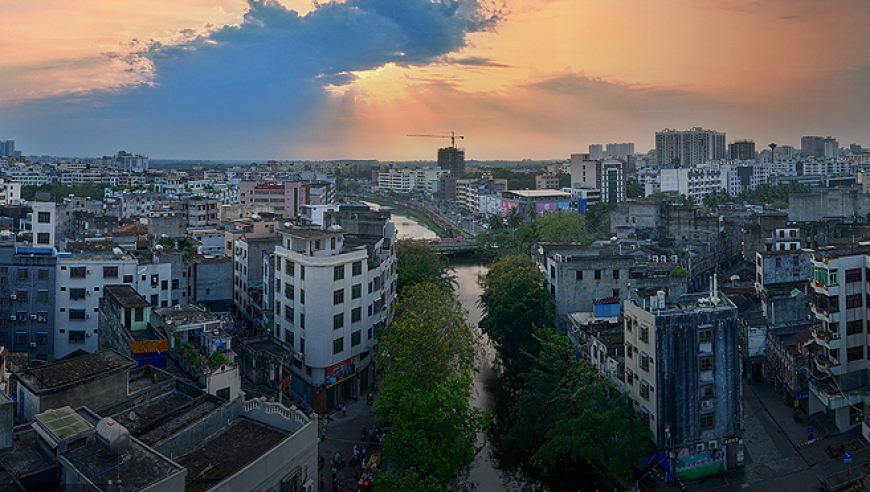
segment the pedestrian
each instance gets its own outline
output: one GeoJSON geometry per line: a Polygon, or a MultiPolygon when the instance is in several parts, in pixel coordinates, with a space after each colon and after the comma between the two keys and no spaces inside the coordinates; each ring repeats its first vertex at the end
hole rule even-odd
{"type": "Polygon", "coordinates": [[[361,439],[364,440],[365,440],[366,436],[367,435],[365,426],[361,426],[361,439]]]}
{"type": "Polygon", "coordinates": [[[347,409],[346,404],[342,403],[342,408],[343,416],[346,417],[347,417],[347,409]]]}
{"type": "Polygon", "coordinates": [[[324,476],[322,473],[320,476],[320,489],[322,492],[325,488],[325,481],[324,476]]]}
{"type": "Polygon", "coordinates": [[[354,475],[355,479],[358,479],[360,475],[360,470],[358,466],[354,468],[354,475]]]}
{"type": "Polygon", "coordinates": [[[321,426],[321,433],[322,441],[327,441],[326,429],[324,425],[322,428],[321,426]]]}
{"type": "Polygon", "coordinates": [[[337,476],[337,469],[335,465],[333,465],[331,469],[331,470],[333,481],[335,481],[337,476]]]}

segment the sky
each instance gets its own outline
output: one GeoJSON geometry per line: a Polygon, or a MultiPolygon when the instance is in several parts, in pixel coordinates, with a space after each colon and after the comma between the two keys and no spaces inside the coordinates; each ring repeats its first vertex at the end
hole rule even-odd
{"type": "Polygon", "coordinates": [[[25,155],[102,156],[124,150],[158,159],[324,159],[432,160],[448,139],[406,136],[410,134],[463,135],[467,159],[565,159],[595,143],[634,142],[638,151],[652,149],[656,130],[701,127],[726,132],[726,140],[754,139],[759,150],[771,142],[799,147],[801,135],[834,136],[843,147],[856,142],[870,148],[870,6],[865,0],[341,0],[333,1],[275,0],[1,0],[0,15],[0,140],[12,139],[25,155]]]}

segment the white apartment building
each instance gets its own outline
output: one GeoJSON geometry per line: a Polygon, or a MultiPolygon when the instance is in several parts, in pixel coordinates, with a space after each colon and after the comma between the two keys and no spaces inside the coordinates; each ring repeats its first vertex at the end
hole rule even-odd
{"type": "Polygon", "coordinates": [[[384,228],[384,236],[373,241],[370,236],[347,235],[337,225],[326,229],[280,229],[282,243],[275,250],[275,336],[294,348],[296,356],[293,367],[293,390],[298,394],[312,398],[315,409],[331,408],[337,401],[345,401],[362,388],[368,388],[372,381],[371,366],[371,352],[378,329],[386,322],[396,294],[395,228],[389,221],[384,228]],[[317,388],[325,389],[323,400],[318,396],[317,388]]]}
{"type": "Polygon", "coordinates": [[[832,177],[844,175],[853,175],[851,162],[844,159],[815,159],[811,158],[803,161],[803,174],[813,176],[832,177]]]}
{"type": "Polygon", "coordinates": [[[378,174],[378,185],[381,190],[407,194],[412,192],[417,186],[417,172],[408,168],[399,170],[393,169],[378,174]]]}
{"type": "Polygon", "coordinates": [[[722,182],[722,186],[730,195],[734,196],[745,190],[755,190],[759,184],[768,184],[772,169],[768,164],[747,164],[743,163],[729,162],[719,166],[722,182]]]}
{"type": "Polygon", "coordinates": [[[706,194],[723,189],[720,168],[712,166],[671,169],[662,169],[660,173],[660,188],[662,192],[675,191],[681,195],[686,195],[697,201],[701,201],[706,194]]]}
{"type": "Polygon", "coordinates": [[[33,247],[46,247],[51,248],[55,246],[55,242],[57,218],[57,205],[53,202],[31,202],[32,212],[32,219],[33,247]]]}
{"type": "Polygon", "coordinates": [[[2,179],[0,182],[0,205],[11,205],[20,203],[21,197],[21,183],[2,179]]]}
{"type": "Polygon", "coordinates": [[[204,255],[223,255],[225,250],[224,246],[225,230],[210,228],[208,229],[187,229],[187,235],[196,241],[200,243],[197,253],[204,255]]]}
{"type": "Polygon", "coordinates": [[[171,264],[165,263],[140,265],[136,258],[119,250],[114,254],[80,254],[62,253],[58,255],[56,276],[55,337],[55,356],[59,358],[81,348],[90,353],[99,349],[98,342],[99,301],[106,285],[127,284],[132,286],[154,306],[166,307],[171,304],[171,264]]]}

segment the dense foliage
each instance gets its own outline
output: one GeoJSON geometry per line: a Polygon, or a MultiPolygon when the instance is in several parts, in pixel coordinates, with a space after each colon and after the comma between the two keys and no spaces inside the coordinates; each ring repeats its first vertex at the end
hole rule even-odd
{"type": "Polygon", "coordinates": [[[80,197],[88,197],[101,200],[104,196],[106,186],[94,183],[88,183],[68,185],[55,182],[39,186],[29,185],[23,185],[21,189],[21,196],[23,200],[33,200],[37,191],[49,191],[54,200],[58,200],[71,194],[80,197]]]}
{"type": "Polygon", "coordinates": [[[589,207],[584,214],[571,210],[559,210],[548,212],[539,217],[526,217],[515,210],[510,211],[504,221],[496,215],[490,217],[488,229],[480,232],[476,238],[479,250],[486,256],[497,257],[515,254],[527,254],[534,242],[567,242],[589,244],[596,238],[609,237],[610,231],[610,213],[617,208],[615,203],[596,203],[589,207]]]}
{"type": "Polygon", "coordinates": [[[745,202],[750,204],[763,205],[771,205],[773,208],[782,209],[788,208],[788,199],[789,195],[799,193],[809,193],[810,187],[806,185],[798,183],[787,183],[789,184],[776,185],[762,184],[757,186],[755,190],[745,190],[735,196],[729,195],[725,190],[721,190],[705,195],[702,202],[705,207],[713,208],[717,206],[733,202],[745,202]]]}
{"type": "Polygon", "coordinates": [[[473,460],[477,433],[484,428],[486,421],[484,413],[470,405],[478,341],[465,321],[465,314],[456,296],[450,291],[435,284],[418,283],[406,286],[397,304],[393,321],[379,333],[376,357],[376,365],[383,369],[381,396],[377,403],[378,417],[393,427],[395,433],[386,440],[384,450],[391,458],[391,470],[380,473],[378,490],[432,492],[444,490],[459,468],[473,460]]]}
{"type": "Polygon", "coordinates": [[[429,244],[408,239],[404,239],[397,242],[398,291],[400,295],[407,287],[423,283],[434,284],[445,290],[452,290],[455,280],[450,271],[447,259],[443,256],[434,252],[429,244]]]}
{"type": "Polygon", "coordinates": [[[483,315],[479,323],[480,327],[497,346],[508,380],[513,380],[528,369],[528,354],[538,353],[538,345],[533,333],[536,326],[542,327],[551,324],[553,319],[553,309],[544,281],[543,275],[528,255],[517,254],[504,257],[493,263],[489,271],[481,283],[484,291],[480,299],[483,315]]]}

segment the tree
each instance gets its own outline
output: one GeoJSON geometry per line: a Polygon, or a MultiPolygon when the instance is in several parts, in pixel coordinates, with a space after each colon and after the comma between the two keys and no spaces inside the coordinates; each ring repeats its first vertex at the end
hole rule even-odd
{"type": "Polygon", "coordinates": [[[479,301],[484,314],[478,325],[497,346],[508,380],[515,378],[517,374],[522,374],[527,367],[523,357],[524,353],[537,353],[537,342],[533,335],[535,326],[550,326],[553,318],[553,310],[549,295],[546,289],[543,275],[528,254],[517,254],[504,257],[494,263],[482,281],[483,293],[479,301]]]}
{"type": "Polygon", "coordinates": [[[519,228],[523,223],[523,214],[518,211],[516,207],[512,207],[508,213],[506,217],[506,221],[507,225],[510,229],[515,230],[519,228]]]}
{"type": "Polygon", "coordinates": [[[639,182],[636,178],[631,177],[626,180],[626,193],[628,198],[637,198],[645,196],[645,191],[643,186],[639,182]]]}
{"type": "Polygon", "coordinates": [[[437,285],[443,289],[452,289],[455,280],[452,274],[446,258],[432,250],[430,245],[417,241],[405,239],[398,241],[396,253],[397,257],[398,289],[399,293],[403,292],[406,287],[421,283],[429,283],[437,285]]]}
{"type": "Polygon", "coordinates": [[[589,206],[585,215],[586,219],[587,229],[590,233],[596,236],[609,236],[610,232],[610,216],[613,211],[617,209],[618,205],[614,203],[604,202],[600,202],[589,206]]]}
{"type": "Polygon", "coordinates": [[[453,293],[434,284],[420,283],[406,287],[396,306],[394,320],[379,333],[375,364],[383,370],[381,396],[377,403],[378,417],[393,427],[395,433],[385,441],[385,452],[391,457],[394,468],[386,473],[378,489],[397,490],[443,491],[458,469],[473,459],[477,433],[483,429],[486,419],[482,411],[472,407],[469,402],[473,381],[478,342],[471,328],[467,325],[461,305],[453,293]]]}
{"type": "Polygon", "coordinates": [[[585,215],[573,210],[555,210],[557,211],[548,212],[538,219],[535,222],[538,241],[549,242],[569,242],[588,243],[592,241],[592,236],[587,232],[585,215]]]}

